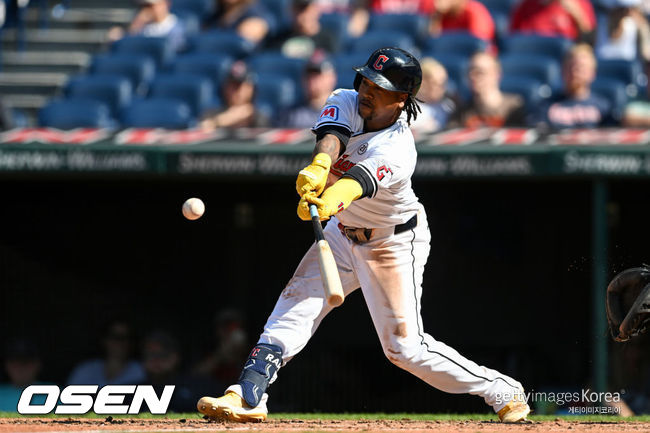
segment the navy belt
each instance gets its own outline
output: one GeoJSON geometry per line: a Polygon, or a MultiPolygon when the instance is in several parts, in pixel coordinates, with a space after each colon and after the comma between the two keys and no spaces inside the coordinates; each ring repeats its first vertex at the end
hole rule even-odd
{"type": "MultiPolygon", "coordinates": [[[[360,228],[348,227],[339,222],[338,227],[345,236],[352,241],[360,244],[368,242],[372,237],[374,229],[366,228],[360,228]]],[[[394,226],[394,231],[392,232],[396,235],[416,227],[418,222],[417,217],[417,213],[414,216],[404,223],[394,226]]]]}

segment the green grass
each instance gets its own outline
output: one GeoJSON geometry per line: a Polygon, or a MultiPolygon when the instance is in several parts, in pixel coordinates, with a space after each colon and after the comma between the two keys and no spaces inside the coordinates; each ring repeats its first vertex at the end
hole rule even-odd
{"type": "MultiPolygon", "coordinates": [[[[426,421],[497,421],[496,415],[490,414],[442,414],[382,413],[342,413],[338,414],[326,413],[275,413],[268,416],[270,420],[292,419],[315,420],[407,420],[426,421]]],[[[578,422],[650,422],[650,415],[637,416],[629,418],[621,418],[616,416],[594,415],[534,415],[529,418],[536,422],[553,421],[557,419],[578,422]]],[[[114,419],[125,418],[156,419],[202,419],[201,415],[195,412],[189,413],[171,413],[167,415],[154,415],[147,413],[136,415],[113,415],[114,419]]],[[[0,412],[0,418],[30,417],[9,412],[0,412]]],[[[91,413],[84,415],[76,415],[71,417],[94,418],[106,418],[107,416],[91,413]]],[[[58,415],[50,414],[33,416],[40,418],[69,418],[69,415],[58,415]]]]}

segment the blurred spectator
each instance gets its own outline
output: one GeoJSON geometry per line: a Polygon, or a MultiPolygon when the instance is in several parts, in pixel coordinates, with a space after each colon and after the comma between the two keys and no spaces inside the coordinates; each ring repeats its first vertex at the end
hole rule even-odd
{"type": "MultiPolygon", "coordinates": [[[[15,339],[6,346],[4,367],[10,383],[0,385],[0,411],[13,412],[17,412],[17,405],[23,390],[28,386],[32,384],[38,383],[38,377],[42,366],[40,354],[38,348],[32,341],[25,339],[15,339]]],[[[33,397],[33,404],[45,404],[45,395],[38,395],[33,397]]]]}
{"type": "Polygon", "coordinates": [[[226,309],[218,312],[215,317],[214,326],[215,348],[196,365],[194,369],[195,373],[211,377],[222,383],[234,383],[238,378],[241,368],[241,364],[245,361],[249,351],[249,343],[247,334],[245,330],[245,321],[244,317],[240,311],[231,309],[226,309]]]}
{"type": "Polygon", "coordinates": [[[558,36],[575,40],[581,37],[585,38],[596,28],[596,20],[593,6],[589,0],[522,0],[515,9],[511,17],[510,32],[534,33],[545,36],[558,36]]]}
{"type": "MultiPolygon", "coordinates": [[[[170,4],[169,0],[135,0],[139,9],[128,28],[128,35],[139,35],[149,37],[167,37],[170,43],[176,51],[183,49],[186,43],[185,29],[182,23],[175,15],[170,12],[170,4]]],[[[124,37],[124,30],[120,27],[113,27],[109,32],[108,39],[114,41],[124,37]]]]}
{"type": "Polygon", "coordinates": [[[300,58],[306,59],[310,57],[316,49],[321,49],[331,53],[335,48],[333,36],[329,34],[321,28],[319,20],[321,14],[320,9],[316,3],[312,0],[292,0],[292,28],[280,34],[276,37],[268,44],[267,48],[277,50],[287,57],[300,58]]]}
{"type": "Polygon", "coordinates": [[[104,359],[94,359],[83,362],[73,369],[68,380],[68,384],[96,384],[101,387],[110,384],[133,384],[142,383],[145,376],[144,370],[140,363],[131,359],[132,343],[131,327],[125,322],[118,320],[110,323],[103,336],[102,342],[105,355],[104,359]]]}
{"type": "Polygon", "coordinates": [[[452,122],[454,126],[475,127],[495,127],[522,126],[525,122],[524,102],[519,95],[501,93],[499,86],[501,79],[501,67],[496,57],[488,53],[476,53],[471,57],[468,72],[469,86],[471,93],[470,100],[461,105],[452,122]]]}
{"type": "Polygon", "coordinates": [[[215,391],[215,388],[223,389],[226,387],[206,378],[194,378],[181,373],[181,353],[178,340],[168,333],[161,330],[157,330],[148,334],[143,341],[142,350],[142,359],[147,378],[142,382],[153,386],[157,395],[161,395],[166,385],[176,385],[168,410],[175,412],[189,412],[195,410],[197,401],[204,395],[215,391]]]}
{"type": "Polygon", "coordinates": [[[606,18],[597,29],[596,44],[596,53],[598,58],[607,59],[614,59],[635,60],[640,58],[646,61],[650,60],[650,25],[639,9],[640,0],[609,0],[606,4],[608,8],[606,18]]]}
{"type": "Polygon", "coordinates": [[[422,73],[422,83],[417,96],[422,102],[420,105],[422,111],[412,125],[414,130],[424,133],[432,133],[445,128],[450,118],[454,113],[458,104],[456,98],[448,94],[447,89],[447,85],[448,75],[443,65],[431,58],[423,58],[420,62],[422,73]]]}
{"type": "Polygon", "coordinates": [[[222,95],[224,103],[224,107],[217,110],[210,110],[205,112],[199,126],[205,131],[213,131],[219,128],[256,127],[261,127],[269,125],[269,120],[257,110],[254,104],[255,83],[253,75],[243,61],[236,61],[232,66],[222,86],[222,95]]]}
{"type": "Polygon", "coordinates": [[[444,32],[451,31],[462,31],[467,32],[476,37],[488,41],[493,41],[495,34],[495,24],[487,8],[481,3],[475,0],[435,0],[435,10],[432,20],[430,30],[432,35],[436,36],[444,32]]]}
{"type": "MultiPolygon", "coordinates": [[[[639,127],[650,128],[650,81],[647,85],[645,97],[640,97],[628,103],[625,108],[623,116],[623,125],[629,127],[639,127]]],[[[646,75],[650,74],[650,64],[646,64],[646,75]]]]}
{"type": "Polygon", "coordinates": [[[570,128],[588,128],[606,125],[613,123],[611,102],[592,93],[590,87],[596,76],[596,60],[592,48],[586,44],[577,44],[566,54],[562,67],[564,86],[564,93],[541,107],[541,109],[533,119],[533,123],[537,126],[545,126],[553,129],[570,128]]]}
{"type": "Polygon", "coordinates": [[[336,73],[333,65],[322,51],[317,51],[311,57],[306,65],[304,74],[303,83],[307,100],[305,104],[282,112],[279,117],[275,126],[279,127],[294,128],[310,128],[314,126],[327,99],[335,87],[337,79],[336,73]]]}
{"type": "Polygon", "coordinates": [[[256,44],[263,40],[267,35],[275,30],[275,23],[274,19],[268,10],[256,0],[216,0],[216,11],[206,22],[207,26],[219,29],[236,31],[242,37],[256,44]]]}

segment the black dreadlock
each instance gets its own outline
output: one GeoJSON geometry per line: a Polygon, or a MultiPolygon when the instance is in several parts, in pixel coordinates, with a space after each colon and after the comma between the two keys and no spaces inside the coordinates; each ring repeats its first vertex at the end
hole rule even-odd
{"type": "Polygon", "coordinates": [[[420,100],[413,95],[409,95],[405,103],[405,110],[407,114],[407,123],[410,127],[411,120],[415,121],[417,119],[418,113],[421,113],[421,109],[417,102],[424,102],[420,100]]]}

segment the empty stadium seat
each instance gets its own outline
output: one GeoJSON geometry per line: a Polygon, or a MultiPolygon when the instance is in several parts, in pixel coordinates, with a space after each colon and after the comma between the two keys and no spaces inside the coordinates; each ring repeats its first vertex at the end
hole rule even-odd
{"type": "Polygon", "coordinates": [[[641,63],[637,61],[617,60],[604,60],[602,59],[598,61],[597,70],[597,74],[598,78],[604,78],[621,81],[625,83],[627,96],[632,97],[636,97],[639,91],[643,92],[647,83],[647,78],[644,73],[641,63]]]}
{"type": "Polygon", "coordinates": [[[260,2],[270,14],[274,21],[273,23],[269,23],[269,30],[272,35],[277,34],[277,33],[290,28],[292,24],[292,0],[260,0],[260,2]]]}
{"type": "Polygon", "coordinates": [[[207,108],[213,103],[214,88],[210,80],[196,75],[178,74],[158,76],[151,85],[150,97],[154,98],[162,98],[175,99],[184,102],[189,106],[192,116],[197,117],[207,108]]]}
{"type": "Polygon", "coordinates": [[[268,74],[257,77],[256,81],[255,100],[255,106],[266,115],[272,118],[278,114],[280,110],[288,108],[293,106],[300,102],[298,95],[296,84],[293,80],[285,76],[268,74]]]}
{"type": "Polygon", "coordinates": [[[39,126],[63,129],[70,129],[84,127],[109,128],[115,126],[114,122],[111,118],[109,108],[104,104],[95,100],[81,99],[52,100],[39,111],[39,126]]]}
{"type": "Polygon", "coordinates": [[[90,69],[91,74],[108,75],[116,75],[123,76],[129,79],[132,87],[136,93],[144,93],[155,74],[155,63],[150,57],[139,54],[133,54],[125,53],[123,54],[97,55],[93,57],[90,69]]]}
{"type": "Polygon", "coordinates": [[[215,0],[173,0],[172,5],[174,9],[185,10],[192,12],[202,19],[210,15],[214,10],[215,4],[215,0]]]}
{"type": "Polygon", "coordinates": [[[559,37],[551,37],[528,34],[516,33],[504,38],[502,42],[503,54],[522,54],[531,55],[529,54],[543,55],[554,58],[561,63],[563,57],[573,43],[571,40],[559,37]]]}
{"type": "Polygon", "coordinates": [[[87,76],[76,76],[69,80],[65,87],[64,92],[67,98],[87,99],[94,100],[104,103],[108,107],[113,118],[117,118],[120,111],[125,107],[130,104],[132,96],[132,88],[130,82],[126,77],[118,76],[93,75],[87,76]]]}
{"type": "Polygon", "coordinates": [[[625,106],[628,100],[628,96],[626,90],[626,84],[619,80],[603,77],[599,77],[592,83],[591,88],[592,92],[608,100],[612,105],[612,112],[614,119],[619,120],[621,119],[625,106]]]}
{"type": "Polygon", "coordinates": [[[111,47],[112,51],[116,53],[126,53],[146,55],[153,59],[157,66],[166,66],[170,64],[175,55],[173,48],[166,38],[138,36],[128,36],[113,43],[111,47]]]}
{"type": "Polygon", "coordinates": [[[375,31],[369,30],[363,35],[357,38],[351,39],[348,45],[348,51],[354,53],[365,53],[367,57],[374,51],[383,47],[398,47],[417,55],[413,39],[407,34],[399,31],[379,30],[375,31]]]}
{"type": "Polygon", "coordinates": [[[322,31],[328,35],[331,39],[334,52],[339,52],[348,44],[349,38],[348,30],[349,18],[347,14],[332,13],[327,14],[322,14],[319,19],[322,31]]]}
{"type": "Polygon", "coordinates": [[[121,121],[123,127],[152,128],[157,127],[171,129],[185,129],[195,125],[195,120],[191,113],[191,109],[187,104],[176,99],[160,98],[151,98],[144,100],[138,100],[134,102],[122,112],[121,121]]]}
{"type": "Polygon", "coordinates": [[[177,16],[178,20],[182,23],[184,31],[186,36],[194,35],[199,33],[201,29],[201,18],[194,11],[185,9],[172,8],[171,13],[177,16]]]}
{"type": "Polygon", "coordinates": [[[508,54],[500,58],[504,80],[510,77],[527,77],[549,85],[553,89],[559,89],[562,85],[560,63],[553,58],[539,55],[518,55],[508,54]]]}
{"type": "Polygon", "coordinates": [[[265,52],[252,57],[249,62],[250,69],[255,73],[258,78],[268,75],[273,76],[284,76],[290,79],[295,83],[296,91],[298,95],[297,99],[302,100],[304,92],[302,88],[302,82],[306,61],[302,59],[290,58],[277,53],[265,52]]]}
{"type": "Polygon", "coordinates": [[[336,70],[337,76],[337,88],[346,88],[350,89],[353,88],[353,83],[356,73],[353,68],[355,67],[364,65],[370,54],[362,53],[353,53],[351,54],[342,54],[335,56],[332,60],[336,70]]]}
{"type": "Polygon", "coordinates": [[[419,14],[383,14],[372,14],[369,19],[368,30],[373,31],[398,31],[408,35],[418,44],[424,41],[429,35],[429,17],[419,14]]]}
{"type": "Polygon", "coordinates": [[[194,52],[199,52],[226,55],[233,58],[238,59],[244,58],[251,54],[256,46],[250,41],[243,38],[234,32],[226,31],[216,30],[202,33],[193,38],[190,49],[194,52]]]}
{"type": "Polygon", "coordinates": [[[505,93],[519,94],[524,99],[527,109],[531,110],[535,108],[543,101],[547,99],[551,96],[551,91],[550,86],[532,78],[524,77],[504,77],[500,84],[500,89],[505,93]]]}
{"type": "Polygon", "coordinates": [[[488,45],[486,41],[464,32],[451,32],[444,33],[437,37],[427,39],[424,48],[424,52],[434,56],[446,53],[468,57],[477,52],[486,50],[488,45]]]}
{"type": "Polygon", "coordinates": [[[172,67],[173,73],[184,74],[193,74],[205,77],[211,80],[214,88],[217,89],[225,78],[229,68],[233,61],[230,57],[224,56],[216,56],[212,54],[204,53],[191,53],[185,55],[179,56],[175,61],[172,67]]]}

